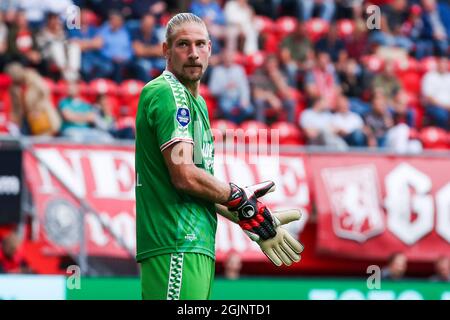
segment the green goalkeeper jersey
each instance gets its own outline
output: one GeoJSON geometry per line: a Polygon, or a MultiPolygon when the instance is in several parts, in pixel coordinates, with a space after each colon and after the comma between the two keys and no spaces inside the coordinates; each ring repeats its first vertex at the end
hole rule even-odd
{"type": "Polygon", "coordinates": [[[136,215],[137,253],[136,258],[138,262],[150,257],[163,254],[181,252],[189,252],[202,253],[215,259],[215,237],[217,222],[215,204],[189,195],[177,190],[171,182],[171,178],[163,157],[162,151],[175,143],[180,141],[192,143],[194,147],[194,165],[214,175],[214,147],[211,133],[206,104],[201,96],[195,97],[178,81],[172,73],[164,71],[162,75],[148,83],[143,89],[140,98],[136,120],[135,166],[136,170],[136,215]]]}

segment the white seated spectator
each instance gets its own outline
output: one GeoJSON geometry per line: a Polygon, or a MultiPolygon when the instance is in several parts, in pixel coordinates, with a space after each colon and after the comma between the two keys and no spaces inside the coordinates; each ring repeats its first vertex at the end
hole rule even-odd
{"type": "Polygon", "coordinates": [[[315,145],[321,145],[333,147],[342,150],[346,149],[347,145],[343,139],[336,133],[332,126],[332,120],[333,116],[331,112],[326,99],[324,98],[320,98],[313,102],[312,107],[302,112],[300,119],[300,125],[306,135],[308,144],[315,145]]]}
{"type": "Polygon", "coordinates": [[[450,73],[448,70],[448,57],[442,57],[438,59],[437,70],[433,70],[426,73],[422,80],[422,95],[423,97],[427,115],[432,124],[447,130],[450,130],[450,73]]]}
{"type": "Polygon", "coordinates": [[[254,53],[258,50],[258,32],[254,22],[254,12],[251,6],[249,5],[247,0],[231,0],[226,2],[224,9],[224,14],[228,27],[227,34],[228,36],[227,45],[230,50],[234,50],[239,49],[238,42],[240,37],[244,38],[243,52],[248,55],[254,53]]]}
{"type": "Polygon", "coordinates": [[[331,121],[331,125],[336,133],[338,135],[343,138],[348,145],[351,146],[361,147],[366,145],[366,138],[364,132],[364,124],[363,120],[360,115],[354,112],[350,111],[348,98],[341,94],[336,101],[336,112],[332,116],[331,121]]]}
{"type": "Polygon", "coordinates": [[[46,19],[46,24],[45,26],[38,35],[37,40],[44,57],[48,62],[56,66],[58,70],[66,80],[71,81],[78,80],[81,63],[81,50],[79,46],[76,42],[68,41],[64,31],[62,21],[58,15],[53,13],[48,13],[46,19]]]}
{"type": "Polygon", "coordinates": [[[250,103],[250,90],[249,83],[245,71],[241,65],[234,63],[235,53],[230,51],[224,51],[222,55],[222,63],[214,67],[212,71],[209,83],[210,92],[217,98],[220,112],[219,117],[223,117],[236,123],[239,123],[248,118],[253,114],[253,107],[250,103]]]}

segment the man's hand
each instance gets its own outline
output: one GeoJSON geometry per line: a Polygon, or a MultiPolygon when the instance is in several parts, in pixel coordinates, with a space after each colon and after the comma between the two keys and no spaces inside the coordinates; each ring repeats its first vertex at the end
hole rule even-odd
{"type": "Polygon", "coordinates": [[[276,236],[267,240],[256,241],[265,255],[277,266],[281,266],[283,264],[290,266],[293,262],[297,262],[301,260],[300,254],[304,248],[302,244],[292,237],[288,231],[281,226],[300,219],[301,217],[301,210],[293,209],[291,210],[284,210],[272,213],[277,227],[276,230],[276,236]]]}
{"type": "Polygon", "coordinates": [[[238,223],[247,235],[254,241],[260,240],[266,240],[275,237],[277,233],[275,229],[276,225],[271,213],[267,206],[258,200],[258,198],[263,196],[269,192],[271,192],[275,189],[275,185],[273,181],[269,181],[248,187],[241,188],[230,182],[231,192],[229,198],[224,205],[231,211],[237,212],[238,216],[238,223]]]}

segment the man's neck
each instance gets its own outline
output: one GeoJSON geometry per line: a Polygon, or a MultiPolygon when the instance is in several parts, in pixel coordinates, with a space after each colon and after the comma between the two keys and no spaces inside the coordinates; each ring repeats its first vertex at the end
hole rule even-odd
{"type": "Polygon", "coordinates": [[[194,97],[197,98],[199,94],[199,91],[200,81],[186,81],[181,79],[177,77],[175,73],[168,69],[165,69],[169,72],[172,73],[173,76],[176,77],[179,82],[183,84],[194,97]]]}

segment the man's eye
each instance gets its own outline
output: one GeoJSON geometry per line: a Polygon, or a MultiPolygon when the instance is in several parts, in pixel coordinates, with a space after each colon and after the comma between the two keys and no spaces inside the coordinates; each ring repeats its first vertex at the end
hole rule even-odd
{"type": "Polygon", "coordinates": [[[184,43],[179,43],[179,46],[182,47],[186,47],[187,45],[187,43],[183,42],[184,43]]]}

